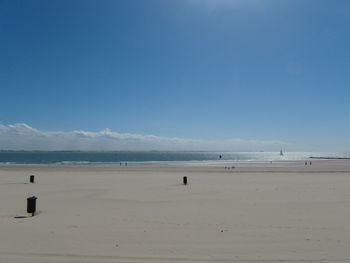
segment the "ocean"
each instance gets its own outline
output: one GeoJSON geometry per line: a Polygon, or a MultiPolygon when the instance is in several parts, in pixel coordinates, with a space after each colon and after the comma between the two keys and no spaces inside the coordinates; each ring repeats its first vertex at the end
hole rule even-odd
{"type": "Polygon", "coordinates": [[[223,161],[227,162],[250,161],[272,161],[295,160],[306,160],[312,158],[350,158],[350,153],[298,152],[284,152],[282,157],[279,152],[212,152],[168,151],[79,151],[0,151],[0,164],[46,164],[89,165],[93,164],[102,165],[106,164],[117,165],[128,163],[128,165],[169,165],[173,164],[180,165],[190,162],[194,165],[208,165],[219,164],[223,161]]]}

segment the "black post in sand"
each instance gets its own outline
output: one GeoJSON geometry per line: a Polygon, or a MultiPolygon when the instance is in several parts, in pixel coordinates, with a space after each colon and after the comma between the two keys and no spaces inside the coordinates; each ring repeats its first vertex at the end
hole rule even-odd
{"type": "Polygon", "coordinates": [[[187,185],[187,176],[184,176],[183,179],[183,184],[186,185],[187,185]]]}
{"type": "Polygon", "coordinates": [[[33,217],[36,211],[36,201],[37,197],[33,196],[28,198],[27,199],[27,213],[32,213],[32,215],[33,217]]]}
{"type": "Polygon", "coordinates": [[[30,183],[34,183],[34,175],[30,175],[30,183]]]}

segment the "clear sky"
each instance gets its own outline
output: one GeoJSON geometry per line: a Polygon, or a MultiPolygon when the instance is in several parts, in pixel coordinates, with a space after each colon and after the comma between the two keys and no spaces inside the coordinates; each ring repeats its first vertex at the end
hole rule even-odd
{"type": "Polygon", "coordinates": [[[115,132],[201,140],[226,140],[233,139],[287,142],[292,150],[329,150],[350,151],[350,0],[179,0],[175,1],[157,0],[117,0],[113,1],[65,0],[36,1],[0,0],[0,122],[5,126],[23,122],[40,131],[59,131],[66,132],[77,130],[96,132],[108,128],[115,132]]]}

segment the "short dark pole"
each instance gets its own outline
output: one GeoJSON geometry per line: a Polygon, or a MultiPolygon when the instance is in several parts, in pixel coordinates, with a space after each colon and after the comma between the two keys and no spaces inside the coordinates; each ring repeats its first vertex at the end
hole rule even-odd
{"type": "Polygon", "coordinates": [[[37,197],[33,196],[28,198],[27,199],[27,213],[32,213],[32,215],[33,217],[36,211],[36,201],[37,197]]]}
{"type": "Polygon", "coordinates": [[[30,183],[34,183],[34,175],[30,175],[30,183]]]}
{"type": "Polygon", "coordinates": [[[187,185],[187,176],[184,176],[183,179],[183,184],[186,185],[187,185]]]}

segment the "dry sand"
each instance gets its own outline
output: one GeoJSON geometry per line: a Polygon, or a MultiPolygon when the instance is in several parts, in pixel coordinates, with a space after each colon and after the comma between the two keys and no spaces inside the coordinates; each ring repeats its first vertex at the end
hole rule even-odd
{"type": "Polygon", "coordinates": [[[0,165],[0,262],[52,262],[238,262],[350,262],[350,160],[313,160],[311,166],[300,162],[252,163],[248,164],[236,163],[236,168],[228,170],[223,167],[129,167],[0,165]],[[26,198],[33,195],[37,196],[37,214],[33,217],[13,218],[17,216],[29,216],[26,212],[26,198]],[[36,184],[28,184],[31,173],[35,175],[36,184]],[[188,176],[189,185],[182,185],[182,176],[188,176]]]}

